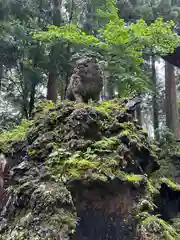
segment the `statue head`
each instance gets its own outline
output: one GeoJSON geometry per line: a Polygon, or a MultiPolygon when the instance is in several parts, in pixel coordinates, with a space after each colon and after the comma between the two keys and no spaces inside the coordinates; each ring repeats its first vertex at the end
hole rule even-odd
{"type": "Polygon", "coordinates": [[[76,62],[76,68],[78,73],[82,79],[87,79],[92,80],[98,76],[99,74],[100,76],[100,71],[97,60],[95,58],[87,57],[83,57],[85,58],[78,59],[76,62]]]}

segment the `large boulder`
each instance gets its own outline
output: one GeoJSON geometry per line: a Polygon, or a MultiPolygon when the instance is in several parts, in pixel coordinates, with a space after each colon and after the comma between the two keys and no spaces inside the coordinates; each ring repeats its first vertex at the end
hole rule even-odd
{"type": "MultiPolygon", "coordinates": [[[[178,238],[178,233],[164,220],[155,216],[156,212],[154,201],[160,203],[158,191],[150,178],[153,172],[159,169],[158,161],[158,149],[153,141],[149,140],[146,132],[132,118],[133,109],[129,107],[128,101],[112,100],[114,101],[104,101],[99,104],[76,104],[72,102],[59,103],[55,107],[49,103],[42,103],[38,107],[28,131],[25,132],[24,137],[20,142],[27,143],[23,147],[13,154],[14,164],[9,154],[11,166],[9,187],[6,189],[8,197],[0,213],[0,240],[54,239],[90,240],[155,239],[165,239],[169,236],[173,239],[178,238]]],[[[3,146],[4,152],[7,146],[10,152],[12,141],[3,146]]]]}

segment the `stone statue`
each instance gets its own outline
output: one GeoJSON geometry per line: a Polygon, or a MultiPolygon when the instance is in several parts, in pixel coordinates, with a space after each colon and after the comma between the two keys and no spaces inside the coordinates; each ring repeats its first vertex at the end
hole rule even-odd
{"type": "Polygon", "coordinates": [[[103,86],[103,77],[102,72],[99,66],[98,65],[97,60],[96,60],[92,58],[88,57],[86,58],[82,58],[76,61],[76,67],[74,68],[72,76],[71,76],[69,85],[66,92],[66,97],[68,100],[75,101],[79,103],[88,103],[88,100],[91,99],[94,101],[98,101],[99,100],[99,96],[103,86]]]}

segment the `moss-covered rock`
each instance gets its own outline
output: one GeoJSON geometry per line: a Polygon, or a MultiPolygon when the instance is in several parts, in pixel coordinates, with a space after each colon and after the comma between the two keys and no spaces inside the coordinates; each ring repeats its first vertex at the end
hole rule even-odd
{"type": "Polygon", "coordinates": [[[33,123],[33,121],[23,120],[20,125],[15,128],[11,130],[2,132],[0,135],[0,147],[1,151],[5,152],[9,153],[8,152],[12,150],[13,147],[12,146],[13,143],[22,141],[26,139],[26,135],[28,130],[33,123]]]}
{"type": "MultiPolygon", "coordinates": [[[[23,143],[23,148],[16,151],[8,157],[12,163],[10,187],[8,189],[8,201],[1,211],[0,220],[0,239],[24,239],[70,239],[77,240],[86,239],[90,240],[109,239],[140,239],[153,239],[155,235],[159,240],[166,235],[176,238],[177,232],[159,217],[153,218],[155,211],[154,196],[159,194],[159,190],[150,180],[151,174],[159,168],[157,150],[154,144],[149,140],[145,131],[134,122],[126,101],[115,100],[111,101],[105,101],[99,104],[77,104],[70,102],[59,103],[55,106],[48,102],[41,103],[34,112],[34,118],[31,125],[27,126],[26,130],[13,144],[23,143]],[[142,238],[142,231],[147,231],[152,238],[142,238]],[[156,225],[160,229],[160,233],[156,231],[156,225]],[[149,230],[149,224],[154,227],[149,230]],[[141,217],[146,213],[146,217],[141,217]]],[[[7,153],[12,152],[12,143],[8,136],[8,141],[2,143],[3,151],[7,153]]]]}
{"type": "Polygon", "coordinates": [[[178,238],[178,234],[172,226],[160,218],[157,218],[159,217],[152,215],[147,214],[149,213],[144,213],[138,216],[140,222],[138,230],[139,234],[139,239],[143,240],[150,239],[159,240],[157,239],[168,240],[173,240],[178,238]]]}

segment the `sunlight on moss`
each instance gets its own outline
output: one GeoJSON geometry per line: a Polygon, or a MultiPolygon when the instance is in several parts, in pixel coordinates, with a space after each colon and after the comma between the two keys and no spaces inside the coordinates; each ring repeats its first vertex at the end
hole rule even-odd
{"type": "Polygon", "coordinates": [[[180,184],[178,184],[167,178],[161,178],[160,181],[162,183],[166,183],[169,187],[173,189],[173,190],[180,191],[180,184]]]}
{"type": "Polygon", "coordinates": [[[135,175],[131,174],[127,175],[126,173],[125,178],[128,182],[132,182],[137,183],[139,184],[144,178],[144,176],[142,175],[135,175]]]}
{"type": "Polygon", "coordinates": [[[134,183],[136,184],[140,184],[144,179],[145,181],[145,177],[143,175],[133,174],[129,174],[122,171],[119,171],[117,172],[118,176],[122,177],[122,179],[128,182],[134,183]]]}

